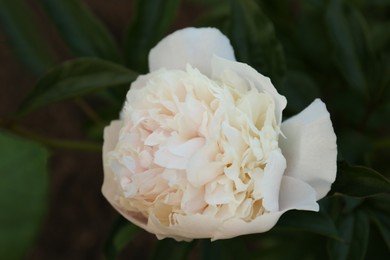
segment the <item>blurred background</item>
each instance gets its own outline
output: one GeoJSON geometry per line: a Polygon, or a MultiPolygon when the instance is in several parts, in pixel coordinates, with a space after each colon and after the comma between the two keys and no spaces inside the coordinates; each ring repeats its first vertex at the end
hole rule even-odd
{"type": "MultiPolygon", "coordinates": [[[[41,143],[49,155],[47,176],[42,179],[41,209],[28,243],[26,259],[103,259],[107,246],[106,242],[119,216],[106,201],[100,191],[103,179],[100,148],[104,126],[117,117],[127,89],[131,81],[119,82],[113,91],[94,89],[41,102],[37,96],[49,85],[44,83],[62,76],[60,71],[54,77],[51,69],[69,60],[82,57],[95,57],[126,67],[129,79],[147,72],[146,54],[162,37],[180,28],[191,26],[217,26],[231,39],[238,60],[249,64],[272,79],[279,92],[286,96],[289,103],[285,113],[286,117],[296,114],[318,97],[328,105],[338,138],[339,160],[371,168],[389,178],[390,118],[390,1],[384,0],[302,0],[273,1],[171,0],[167,1],[95,0],[0,0],[0,128],[8,133],[41,143]]],[[[159,245],[155,236],[136,230],[130,242],[120,254],[123,259],[141,259],[156,255],[163,246],[170,248],[176,245],[171,241],[159,245]]],[[[390,231],[389,217],[372,229],[374,245],[366,243],[364,252],[383,252],[383,260],[388,256],[390,231]]],[[[34,180],[29,184],[28,178],[11,180],[16,189],[34,189],[34,180]]],[[[327,259],[326,255],[317,256],[324,248],[316,246],[325,242],[324,237],[316,237],[318,244],[312,248],[318,252],[308,254],[307,259],[327,259]]],[[[201,242],[190,245],[196,249],[185,255],[196,260],[200,255],[201,242]]],[[[26,206],[31,203],[28,193],[19,202],[26,206]]],[[[362,200],[345,200],[343,205],[350,202],[361,206],[362,200]]],[[[0,188],[0,197],[13,196],[0,188]]],[[[270,259],[288,259],[274,254],[270,259]]],[[[64,77],[79,74],[65,71],[64,77]]],[[[303,241],[310,241],[311,237],[305,233],[303,241]]],[[[7,144],[0,139],[0,149],[7,144]]],[[[249,235],[244,241],[257,238],[249,235]]],[[[333,219],[338,228],[338,216],[333,219]]],[[[257,244],[248,244],[255,250],[257,244]]],[[[11,184],[4,182],[2,188],[11,184]]],[[[2,156],[9,150],[3,149],[2,156]]],[[[271,244],[261,246],[272,248],[271,244]]],[[[15,160],[21,164],[28,162],[15,160]]],[[[384,212],[390,212],[387,206],[384,212]]]]}

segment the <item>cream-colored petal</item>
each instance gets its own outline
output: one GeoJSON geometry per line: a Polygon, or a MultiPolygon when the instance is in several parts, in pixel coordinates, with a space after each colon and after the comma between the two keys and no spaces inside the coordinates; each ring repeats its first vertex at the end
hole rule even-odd
{"type": "Polygon", "coordinates": [[[151,72],[164,67],[168,69],[178,69],[185,70],[187,62],[193,67],[199,69],[199,71],[208,76],[211,76],[211,60],[214,54],[215,55],[231,60],[235,60],[233,49],[227,37],[221,33],[217,28],[187,28],[179,30],[169,35],[160,41],[149,53],[149,69],[151,72]]]}
{"type": "Polygon", "coordinates": [[[176,214],[170,217],[174,223],[175,221],[175,225],[166,226],[161,224],[159,220],[153,215],[150,215],[148,224],[148,228],[152,230],[158,234],[158,238],[162,239],[166,237],[171,237],[178,241],[190,241],[193,239],[209,238],[213,236],[213,235],[221,224],[221,220],[208,216],[199,214],[189,215],[184,215],[176,214]]]}
{"type": "Polygon", "coordinates": [[[279,141],[282,152],[287,161],[286,175],[302,180],[312,186],[317,192],[317,200],[325,196],[330,189],[331,185],[334,181],[336,176],[337,166],[336,162],[337,156],[336,136],[333,129],[329,114],[324,103],[321,100],[317,99],[300,113],[293,117],[282,123],[281,129],[286,138],[281,137],[279,141]]]}
{"type": "Polygon", "coordinates": [[[316,191],[308,184],[298,179],[288,176],[283,176],[280,187],[279,202],[280,210],[284,212],[285,211],[293,209],[303,210],[318,211],[320,207],[316,201],[316,191]]]}
{"type": "Polygon", "coordinates": [[[271,229],[277,222],[280,217],[284,212],[280,211],[275,212],[266,213],[257,217],[257,218],[252,221],[248,222],[238,218],[234,218],[224,222],[222,226],[219,227],[217,232],[215,232],[211,238],[212,241],[219,239],[223,239],[234,238],[232,237],[248,234],[260,233],[265,232],[271,229]]]}
{"type": "Polygon", "coordinates": [[[104,175],[104,180],[102,188],[102,192],[105,197],[114,208],[119,212],[127,219],[138,226],[151,232],[153,231],[148,228],[146,224],[147,220],[141,213],[129,211],[120,206],[115,200],[118,190],[118,184],[115,182],[114,175],[111,170],[107,160],[107,155],[110,151],[114,150],[117,144],[120,130],[123,126],[123,121],[119,120],[111,121],[111,124],[105,128],[104,133],[103,153],[104,175]]]}
{"type": "Polygon", "coordinates": [[[190,183],[195,187],[199,187],[211,181],[221,174],[223,174],[223,170],[225,166],[222,162],[214,160],[218,151],[218,146],[215,142],[214,144],[206,144],[201,148],[190,158],[186,167],[187,173],[187,178],[190,183]]]}
{"type": "Polygon", "coordinates": [[[274,212],[279,210],[279,191],[282,178],[286,168],[286,161],[282,154],[281,154],[280,150],[274,150],[269,154],[266,167],[265,167],[261,185],[261,191],[263,195],[263,204],[264,208],[268,211],[274,212]]]}
{"type": "Polygon", "coordinates": [[[114,179],[114,175],[111,170],[109,165],[107,156],[108,152],[114,150],[117,144],[119,136],[119,132],[123,125],[123,121],[116,120],[111,122],[111,124],[104,129],[104,140],[102,152],[103,159],[104,175],[104,179],[102,188],[102,192],[109,202],[113,201],[115,195],[117,191],[117,184],[114,179]]]}
{"type": "Polygon", "coordinates": [[[272,84],[269,78],[264,76],[248,65],[247,64],[225,59],[221,57],[214,56],[212,60],[212,78],[220,81],[224,83],[228,79],[230,79],[229,73],[236,73],[240,78],[244,79],[249,86],[252,85],[257,88],[261,92],[267,92],[274,98],[275,102],[275,111],[276,121],[279,126],[282,118],[282,111],[286,106],[287,102],[285,97],[279,94],[275,88],[272,84]]]}

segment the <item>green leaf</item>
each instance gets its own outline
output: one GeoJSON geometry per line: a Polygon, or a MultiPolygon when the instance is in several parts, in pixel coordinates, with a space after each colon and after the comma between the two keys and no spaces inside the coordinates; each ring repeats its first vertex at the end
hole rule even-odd
{"type": "Polygon", "coordinates": [[[370,229],[369,220],[366,214],[362,211],[357,211],[353,213],[355,214],[350,214],[343,217],[338,225],[340,237],[344,240],[342,241],[331,239],[328,242],[328,250],[331,259],[336,259],[341,260],[346,259],[355,260],[364,259],[366,253],[369,237],[369,233],[370,229]]]}
{"type": "Polygon", "coordinates": [[[285,212],[277,223],[277,227],[286,229],[291,230],[297,230],[310,232],[319,234],[337,239],[338,237],[338,232],[333,222],[330,217],[323,212],[322,211],[318,212],[295,210],[285,212]]]}
{"type": "Polygon", "coordinates": [[[156,245],[151,259],[156,260],[164,259],[175,260],[185,260],[193,247],[195,246],[196,240],[194,240],[190,242],[178,242],[170,238],[166,238],[158,241],[156,245]]]}
{"type": "Polygon", "coordinates": [[[47,205],[47,190],[48,186],[47,173],[47,164],[48,154],[45,148],[40,145],[18,137],[0,131],[0,191],[0,232],[0,254],[3,259],[22,259],[30,248],[34,242],[40,227],[47,205]]]}
{"type": "Polygon", "coordinates": [[[135,12],[136,16],[126,35],[125,50],[125,54],[129,67],[133,69],[137,69],[142,72],[148,72],[148,54],[150,50],[167,32],[172,22],[175,18],[179,6],[180,0],[136,0],[136,10],[135,12]]]}
{"type": "Polygon", "coordinates": [[[134,239],[135,235],[139,232],[139,228],[122,217],[119,217],[117,221],[113,225],[110,235],[109,235],[105,245],[105,255],[107,259],[117,259],[118,256],[124,248],[130,241],[134,239]]]}
{"type": "Polygon", "coordinates": [[[261,10],[259,6],[252,0],[231,0],[231,22],[228,34],[236,53],[237,58],[239,61],[247,63],[263,74],[270,77],[274,83],[279,82],[283,76],[286,68],[284,54],[282,46],[276,37],[274,27],[272,23],[261,10]]]}
{"type": "Polygon", "coordinates": [[[335,192],[344,194],[355,197],[365,197],[387,192],[390,192],[390,181],[380,174],[372,169],[366,167],[360,166],[351,166],[344,162],[338,164],[338,172],[335,181],[332,186],[331,192],[335,193],[335,192]]]}
{"type": "Polygon", "coordinates": [[[31,94],[27,97],[22,106],[20,113],[23,114],[37,108],[66,99],[87,94],[105,88],[121,86],[129,86],[132,81],[136,79],[137,74],[130,70],[122,66],[110,62],[92,58],[81,58],[66,62],[51,70],[39,81],[31,94]]]}
{"type": "Polygon", "coordinates": [[[80,0],[68,0],[64,1],[52,0],[41,0],[43,3],[48,15],[55,23],[63,39],[75,53],[79,56],[97,57],[116,62],[121,60],[117,46],[112,37],[106,28],[80,0]]]}
{"type": "Polygon", "coordinates": [[[367,205],[369,206],[369,216],[372,221],[377,227],[390,253],[390,217],[389,219],[390,213],[390,194],[381,194],[383,195],[376,196],[368,199],[367,205]]]}
{"type": "Polygon", "coordinates": [[[330,0],[326,10],[325,21],[330,39],[333,45],[334,53],[333,53],[335,62],[338,69],[350,86],[361,93],[363,93],[366,89],[366,79],[358,57],[352,34],[348,26],[347,19],[343,10],[343,4],[341,0],[330,0]]]}
{"type": "Polygon", "coordinates": [[[51,50],[46,42],[43,40],[31,10],[28,9],[24,0],[0,0],[0,24],[2,28],[11,49],[22,63],[28,67],[32,72],[39,75],[49,67],[55,63],[55,59],[51,54],[51,50]]]}

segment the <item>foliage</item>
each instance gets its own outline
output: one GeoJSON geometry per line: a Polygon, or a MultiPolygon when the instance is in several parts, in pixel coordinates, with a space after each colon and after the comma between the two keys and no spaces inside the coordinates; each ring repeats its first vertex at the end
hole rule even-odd
{"type": "MultiPolygon", "coordinates": [[[[290,116],[300,111],[317,97],[323,99],[330,110],[338,140],[339,154],[338,177],[327,197],[320,201],[321,212],[291,211],[282,216],[276,227],[267,233],[214,242],[201,240],[190,243],[179,243],[168,239],[156,242],[150,258],[183,259],[196,250],[203,259],[359,259],[390,259],[390,189],[389,178],[390,170],[386,155],[390,154],[390,128],[388,122],[390,115],[390,24],[386,18],[390,11],[390,1],[348,0],[269,1],[251,0],[208,1],[150,0],[136,1],[134,18],[130,23],[123,44],[118,43],[103,22],[80,0],[55,1],[41,0],[40,3],[55,26],[64,43],[74,55],[73,59],[58,64],[56,55],[47,42],[26,2],[19,0],[0,0],[0,25],[16,57],[33,73],[40,78],[19,109],[19,113],[0,120],[0,177],[0,205],[3,210],[0,214],[0,254],[7,259],[20,259],[32,244],[42,221],[46,207],[47,169],[48,148],[100,150],[101,143],[96,141],[96,136],[101,136],[103,126],[117,116],[129,85],[137,76],[147,71],[147,53],[171,29],[181,6],[202,7],[196,26],[216,26],[231,38],[238,60],[249,64],[265,75],[270,76],[278,90],[287,97],[288,105],[285,115],[290,116]],[[85,112],[92,120],[85,124],[96,133],[88,135],[89,140],[81,143],[38,136],[20,128],[18,120],[35,110],[70,98],[85,105],[84,97],[102,100],[104,105],[85,112]]],[[[122,219],[115,224],[106,244],[105,255],[112,260],[142,231],[122,219]]]]}

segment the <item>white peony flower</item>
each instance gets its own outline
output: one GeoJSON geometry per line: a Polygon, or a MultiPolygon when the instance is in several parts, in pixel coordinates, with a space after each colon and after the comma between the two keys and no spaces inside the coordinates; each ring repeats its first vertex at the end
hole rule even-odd
{"type": "Polygon", "coordinates": [[[299,114],[282,123],[282,112],[286,105],[286,99],[277,92],[269,78],[265,77],[249,66],[235,61],[233,50],[227,38],[215,28],[185,28],[168,36],[152,49],[149,55],[150,73],[139,77],[131,86],[120,119],[112,122],[105,130],[103,152],[105,178],[102,190],[105,197],[125,218],[144,229],[157,235],[159,239],[171,237],[177,240],[189,240],[198,238],[225,239],[245,234],[264,232],[273,227],[284,212],[293,209],[318,211],[319,207],[316,201],[326,195],[336,175],[336,140],[329,114],[323,102],[318,99],[299,114]]]}

